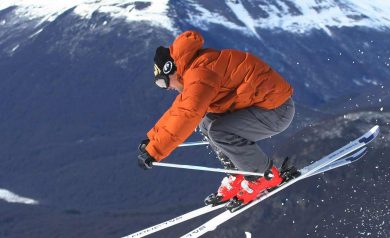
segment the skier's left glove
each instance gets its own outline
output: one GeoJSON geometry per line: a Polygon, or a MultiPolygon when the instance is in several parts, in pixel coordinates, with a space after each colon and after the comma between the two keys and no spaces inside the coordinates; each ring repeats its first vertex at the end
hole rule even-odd
{"type": "Polygon", "coordinates": [[[138,165],[145,170],[150,169],[154,166],[153,165],[152,163],[157,161],[153,158],[153,157],[149,155],[149,154],[145,149],[145,152],[143,153],[141,152],[138,156],[138,165]]]}
{"type": "Polygon", "coordinates": [[[145,139],[141,141],[138,147],[139,152],[144,153],[146,152],[146,147],[149,143],[150,141],[149,139],[145,139]]]}

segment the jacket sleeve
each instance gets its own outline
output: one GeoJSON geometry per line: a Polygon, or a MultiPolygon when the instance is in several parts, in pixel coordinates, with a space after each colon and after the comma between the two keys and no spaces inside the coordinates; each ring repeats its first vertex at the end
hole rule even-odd
{"type": "Polygon", "coordinates": [[[150,141],[146,149],[150,155],[158,161],[162,160],[170,154],[178,145],[182,143],[190,136],[202,119],[212,101],[218,93],[220,86],[220,80],[216,74],[206,69],[189,69],[183,77],[184,87],[183,92],[177,96],[171,107],[167,110],[154,126],[147,134],[150,141]]]}

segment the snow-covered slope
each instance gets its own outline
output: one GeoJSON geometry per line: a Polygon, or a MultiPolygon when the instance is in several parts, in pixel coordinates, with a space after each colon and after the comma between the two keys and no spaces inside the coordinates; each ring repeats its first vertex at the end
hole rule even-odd
{"type": "MultiPolygon", "coordinates": [[[[129,21],[148,21],[153,25],[163,27],[170,30],[174,30],[173,21],[167,16],[168,4],[168,0],[140,1],[103,0],[102,1],[90,0],[64,0],[60,1],[40,0],[19,0],[13,1],[6,0],[0,2],[0,10],[10,7],[16,6],[15,13],[16,17],[31,19],[40,19],[41,23],[45,21],[53,21],[60,15],[69,9],[73,9],[73,12],[83,18],[89,19],[94,12],[107,13],[114,17],[123,18],[129,21]]],[[[6,22],[2,22],[3,25],[8,23],[6,22]]]]}
{"type": "Polygon", "coordinates": [[[262,1],[240,0],[226,0],[225,3],[231,11],[231,15],[236,16],[236,23],[229,14],[220,14],[215,10],[215,6],[205,2],[197,4],[193,3],[199,11],[199,14],[190,17],[202,24],[218,24],[235,29],[239,29],[248,33],[257,36],[256,28],[263,29],[274,29],[296,33],[307,33],[314,29],[322,29],[331,34],[329,28],[334,27],[338,28],[343,27],[351,27],[358,26],[378,29],[382,30],[390,28],[390,2],[385,0],[379,1],[371,1],[367,0],[357,1],[345,0],[339,1],[329,0],[319,1],[311,0],[289,1],[262,1]],[[221,19],[217,21],[214,19],[221,19]]]}
{"type": "MultiPolygon", "coordinates": [[[[334,27],[338,28],[359,26],[373,28],[381,30],[390,28],[390,2],[386,0],[379,0],[375,1],[365,0],[356,1],[350,0],[329,0],[317,1],[313,0],[285,1],[226,0],[222,1],[203,1],[187,0],[182,3],[193,10],[187,19],[195,25],[202,26],[210,24],[217,24],[234,29],[238,29],[258,37],[258,29],[275,29],[297,33],[304,33],[314,29],[321,29],[331,34],[329,28],[334,27]],[[221,11],[224,7],[225,11],[221,11]]],[[[156,26],[160,26],[172,31],[177,30],[172,9],[176,1],[162,0],[137,1],[105,0],[64,0],[60,1],[40,0],[2,0],[0,4],[0,10],[13,6],[17,7],[15,13],[18,17],[38,18],[42,21],[52,21],[62,13],[74,7],[74,13],[88,19],[95,12],[104,12],[116,17],[124,18],[130,21],[147,21],[156,26]]]]}
{"type": "Polygon", "coordinates": [[[33,199],[20,196],[8,190],[0,188],[0,200],[3,200],[10,203],[16,203],[29,204],[34,205],[40,203],[37,201],[33,200],[33,199]]]}

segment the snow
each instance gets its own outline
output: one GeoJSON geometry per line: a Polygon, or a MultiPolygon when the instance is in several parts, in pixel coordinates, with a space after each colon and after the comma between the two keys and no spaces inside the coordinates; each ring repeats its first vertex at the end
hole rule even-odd
{"type": "Polygon", "coordinates": [[[17,44],[17,45],[13,47],[11,51],[13,52],[17,50],[19,48],[19,44],[17,44]]]}
{"type": "Polygon", "coordinates": [[[294,2],[296,7],[303,13],[299,15],[294,15],[289,12],[286,3],[282,2],[278,2],[281,6],[285,5],[282,10],[274,8],[267,8],[265,9],[270,16],[266,19],[262,19],[258,23],[260,27],[267,28],[279,28],[294,32],[304,32],[308,29],[321,29],[330,34],[329,27],[343,27],[364,26],[376,28],[390,28],[390,18],[388,17],[390,10],[390,1],[382,0],[378,1],[362,0],[356,1],[348,0],[340,1],[342,5],[332,0],[321,1],[321,4],[314,0],[298,0],[294,2]],[[367,16],[360,18],[353,18],[350,16],[361,16],[363,15],[367,16]]]}
{"type": "Polygon", "coordinates": [[[66,10],[72,7],[82,1],[62,1],[40,0],[36,1],[32,0],[3,0],[0,4],[0,9],[4,9],[13,6],[19,6],[16,10],[16,15],[26,17],[30,19],[46,17],[50,20],[52,20],[66,10]]]}
{"type": "Polygon", "coordinates": [[[244,238],[251,238],[252,236],[253,235],[249,232],[245,232],[245,236],[247,236],[244,238]]]}
{"type": "Polygon", "coordinates": [[[28,198],[19,196],[12,192],[8,190],[4,189],[0,189],[0,199],[10,203],[17,203],[28,204],[33,205],[38,204],[38,201],[28,198]]]}
{"type": "Polygon", "coordinates": [[[255,28],[256,24],[254,19],[253,19],[245,8],[240,1],[237,0],[236,2],[234,1],[227,1],[227,5],[233,12],[238,19],[245,24],[247,28],[251,31],[256,38],[261,39],[261,38],[258,34],[255,28]]]}
{"type": "Polygon", "coordinates": [[[36,36],[42,32],[43,30],[43,28],[40,29],[28,37],[31,38],[32,38],[36,36]]]}
{"type": "Polygon", "coordinates": [[[153,0],[145,1],[151,5],[139,10],[137,10],[134,5],[136,1],[106,0],[96,1],[98,0],[60,0],[56,1],[48,0],[2,0],[0,3],[0,10],[13,6],[17,6],[16,13],[17,16],[32,19],[38,18],[42,21],[53,21],[64,12],[72,8],[75,8],[73,12],[83,18],[89,19],[95,11],[107,13],[114,17],[123,18],[129,21],[148,21],[155,25],[165,28],[171,31],[176,31],[171,20],[167,15],[168,7],[168,0],[153,0]]]}
{"type": "MultiPolygon", "coordinates": [[[[218,24],[228,28],[239,30],[246,34],[250,34],[260,39],[257,29],[278,29],[295,33],[306,33],[314,29],[320,29],[331,35],[330,27],[349,27],[360,26],[374,28],[379,30],[390,29],[390,1],[386,0],[361,0],[357,1],[349,0],[324,0],[320,1],[314,0],[278,1],[277,5],[251,2],[268,14],[268,17],[252,16],[240,0],[226,0],[225,4],[246,27],[227,20],[222,14],[216,10],[203,8],[199,2],[192,0],[186,0],[187,5],[194,10],[186,17],[194,26],[207,29],[209,24],[218,24]],[[294,6],[299,12],[291,12],[290,5],[294,6]]],[[[135,8],[135,4],[143,1],[130,0],[125,1],[119,0],[60,0],[56,1],[48,0],[1,0],[0,5],[0,10],[13,6],[17,6],[16,15],[30,19],[40,18],[41,22],[54,20],[65,11],[74,8],[73,12],[83,18],[90,18],[95,11],[107,13],[114,17],[123,18],[129,21],[147,21],[154,25],[162,27],[175,33],[177,30],[174,25],[174,17],[167,15],[170,5],[169,0],[152,0],[144,1],[146,6],[141,9],[135,8]]]]}
{"type": "Polygon", "coordinates": [[[203,29],[208,29],[208,25],[213,24],[223,25],[228,28],[231,29],[243,31],[245,32],[246,28],[235,24],[231,22],[230,22],[223,16],[217,13],[212,12],[205,8],[204,8],[192,0],[189,4],[193,7],[195,11],[201,13],[199,14],[191,14],[187,17],[189,17],[189,21],[196,26],[203,29]]]}
{"type": "Polygon", "coordinates": [[[303,14],[298,14],[290,12],[289,7],[285,1],[278,1],[278,7],[272,4],[258,4],[258,7],[269,15],[265,18],[260,18],[255,16],[251,16],[239,0],[236,1],[226,0],[226,4],[238,18],[247,27],[243,28],[234,23],[223,21],[217,22],[208,16],[212,16],[221,17],[218,13],[205,9],[198,5],[196,9],[202,9],[201,14],[197,16],[191,16],[191,18],[197,18],[200,23],[198,26],[203,26],[209,23],[216,23],[234,29],[239,29],[245,33],[250,32],[258,38],[256,28],[267,29],[278,29],[295,33],[306,33],[314,29],[319,29],[323,30],[329,35],[331,35],[330,27],[350,27],[359,26],[373,28],[380,30],[390,29],[390,19],[389,15],[390,9],[390,1],[384,0],[375,1],[365,0],[356,1],[350,0],[337,1],[333,0],[325,0],[321,1],[311,0],[307,0],[289,1],[303,14]]]}

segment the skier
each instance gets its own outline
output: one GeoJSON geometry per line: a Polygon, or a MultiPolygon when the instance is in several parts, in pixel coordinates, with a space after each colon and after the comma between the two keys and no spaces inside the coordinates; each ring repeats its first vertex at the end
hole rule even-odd
{"type": "Polygon", "coordinates": [[[171,106],[147,134],[148,139],[143,140],[139,146],[140,153],[137,160],[141,168],[148,169],[152,168],[152,162],[164,160],[179,144],[184,142],[198,126],[206,138],[226,169],[236,169],[251,172],[265,173],[262,177],[256,176],[228,175],[222,181],[218,191],[206,198],[205,203],[214,205],[234,199],[242,204],[246,204],[257,198],[262,191],[279,185],[283,180],[279,172],[270,159],[259,147],[256,142],[277,134],[287,129],[293,118],[295,109],[292,97],[293,89],[286,80],[267,64],[250,53],[231,49],[216,50],[202,47],[204,40],[200,33],[193,31],[186,31],[178,36],[169,48],[161,46],[157,48],[154,59],[154,66],[155,84],[160,88],[172,90],[177,90],[179,94],[171,106]]]}

